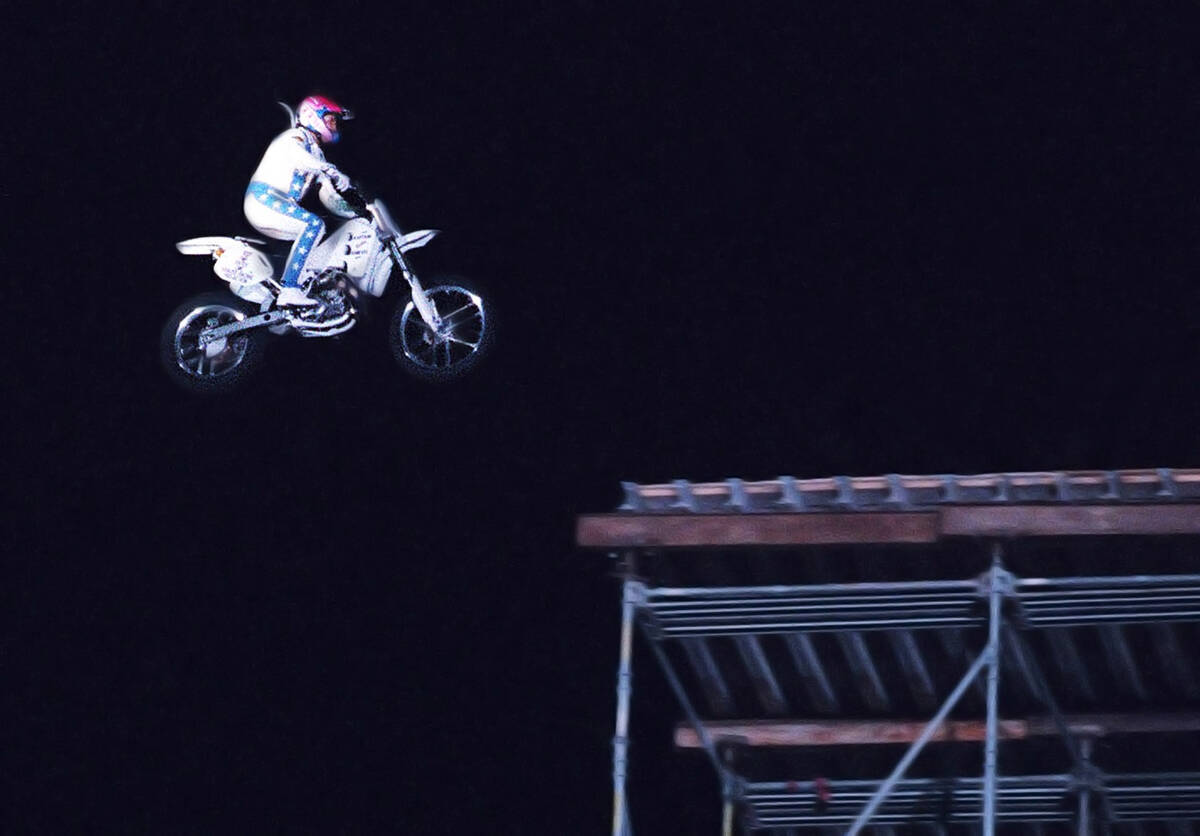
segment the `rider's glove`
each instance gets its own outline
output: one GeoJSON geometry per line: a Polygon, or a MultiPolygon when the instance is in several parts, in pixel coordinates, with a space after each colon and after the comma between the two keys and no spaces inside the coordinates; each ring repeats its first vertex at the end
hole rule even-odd
{"type": "Polygon", "coordinates": [[[341,192],[350,188],[350,180],[339,170],[335,167],[331,165],[324,170],[324,174],[328,177],[335,190],[341,192]]]}
{"type": "Polygon", "coordinates": [[[366,217],[370,217],[366,204],[366,200],[357,189],[352,187],[339,193],[341,198],[347,205],[361,216],[366,217]]]}

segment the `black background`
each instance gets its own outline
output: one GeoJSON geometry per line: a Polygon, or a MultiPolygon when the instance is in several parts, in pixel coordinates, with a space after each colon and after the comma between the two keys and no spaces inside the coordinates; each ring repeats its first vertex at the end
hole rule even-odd
{"type": "MultiPolygon", "coordinates": [[[[599,833],[607,830],[618,593],[605,558],[573,549],[573,515],[615,507],[619,481],[1195,465],[1197,114],[1196,13],[1132,5],[1100,12],[977,3],[912,9],[844,4],[733,8],[677,3],[634,14],[580,1],[509,9],[442,4],[172,5],[169,11],[60,8],[11,25],[12,77],[26,98],[9,104],[9,201],[26,219],[10,251],[11,297],[26,324],[9,367],[10,457],[13,520],[8,734],[33,745],[10,748],[6,831],[599,833]],[[463,274],[481,282],[499,323],[494,351],[467,380],[435,386],[403,377],[375,324],[336,342],[276,340],[256,385],[233,398],[197,400],[174,388],[158,366],[157,335],[169,311],[188,295],[218,287],[204,260],[180,257],[172,243],[194,235],[247,233],[240,195],[267,141],[287,125],[278,106],[319,90],[358,111],[329,158],[388,202],[401,227],[445,230],[412,260],[421,275],[463,274]]],[[[703,762],[668,751],[675,706],[649,661],[639,662],[631,800],[639,833],[715,831],[716,790],[703,762]]]]}

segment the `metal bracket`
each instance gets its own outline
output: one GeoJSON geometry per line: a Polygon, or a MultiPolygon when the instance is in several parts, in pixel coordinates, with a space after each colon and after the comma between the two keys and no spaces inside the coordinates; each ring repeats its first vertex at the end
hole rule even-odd
{"type": "Polygon", "coordinates": [[[997,476],[996,491],[992,501],[1003,504],[1010,502],[1010,496],[1011,484],[1010,477],[1006,474],[1001,474],[997,476]]]}
{"type": "Polygon", "coordinates": [[[1016,579],[1013,574],[999,565],[995,565],[977,577],[980,597],[989,597],[995,589],[1003,598],[1010,599],[1019,598],[1016,589],[1016,579]]]}
{"type": "Polygon", "coordinates": [[[645,504],[639,488],[639,484],[633,482],[623,481],[621,485],[624,495],[624,502],[619,508],[620,511],[639,511],[643,510],[645,504]]]}
{"type": "Polygon", "coordinates": [[[899,474],[889,474],[886,476],[889,490],[886,503],[894,507],[905,508],[909,507],[909,503],[908,490],[899,474]]]}
{"type": "Polygon", "coordinates": [[[781,487],[781,496],[779,502],[786,507],[792,509],[799,511],[805,509],[806,501],[802,492],[797,488],[795,478],[789,476],[777,477],[781,487]]]}
{"type": "Polygon", "coordinates": [[[837,488],[837,493],[836,504],[842,507],[852,507],[855,501],[853,484],[850,478],[846,476],[838,476],[833,478],[837,488]]]}
{"type": "Polygon", "coordinates": [[[1160,488],[1157,492],[1157,496],[1165,498],[1174,499],[1178,498],[1178,488],[1174,480],[1173,471],[1169,468],[1158,468],[1157,471],[1160,481],[1160,488]]]}
{"type": "Polygon", "coordinates": [[[729,489],[729,506],[741,512],[745,512],[749,510],[750,506],[748,497],[746,493],[743,480],[739,478],[731,478],[726,481],[729,489]]]}
{"type": "Polygon", "coordinates": [[[677,499],[672,505],[673,508],[683,509],[694,512],[698,510],[698,506],[690,482],[686,480],[674,480],[673,484],[676,494],[677,499]]]}

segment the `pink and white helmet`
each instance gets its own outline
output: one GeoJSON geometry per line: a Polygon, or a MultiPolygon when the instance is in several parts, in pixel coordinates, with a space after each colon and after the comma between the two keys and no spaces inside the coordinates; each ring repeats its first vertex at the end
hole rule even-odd
{"type": "Polygon", "coordinates": [[[339,137],[340,121],[352,119],[353,115],[349,109],[342,107],[328,98],[317,95],[312,95],[305,98],[299,105],[297,116],[297,124],[315,133],[327,144],[337,143],[339,137]]]}

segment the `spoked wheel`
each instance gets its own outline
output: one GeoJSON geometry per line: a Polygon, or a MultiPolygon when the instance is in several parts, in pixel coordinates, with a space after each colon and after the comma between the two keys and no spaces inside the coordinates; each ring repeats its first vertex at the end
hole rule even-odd
{"type": "Polygon", "coordinates": [[[164,325],[160,343],[160,354],[165,370],[176,383],[194,392],[224,392],[236,387],[251,373],[261,360],[263,333],[258,329],[240,332],[231,336],[202,344],[201,337],[204,331],[242,320],[254,312],[247,304],[229,294],[207,293],[192,298],[180,305],[164,325]]]}
{"type": "Polygon", "coordinates": [[[458,376],[472,367],[490,342],[492,324],[488,318],[482,297],[459,279],[455,284],[437,285],[426,290],[425,294],[441,320],[436,329],[426,323],[412,300],[396,308],[390,327],[391,346],[396,360],[410,373],[425,379],[444,379],[458,376]]]}

